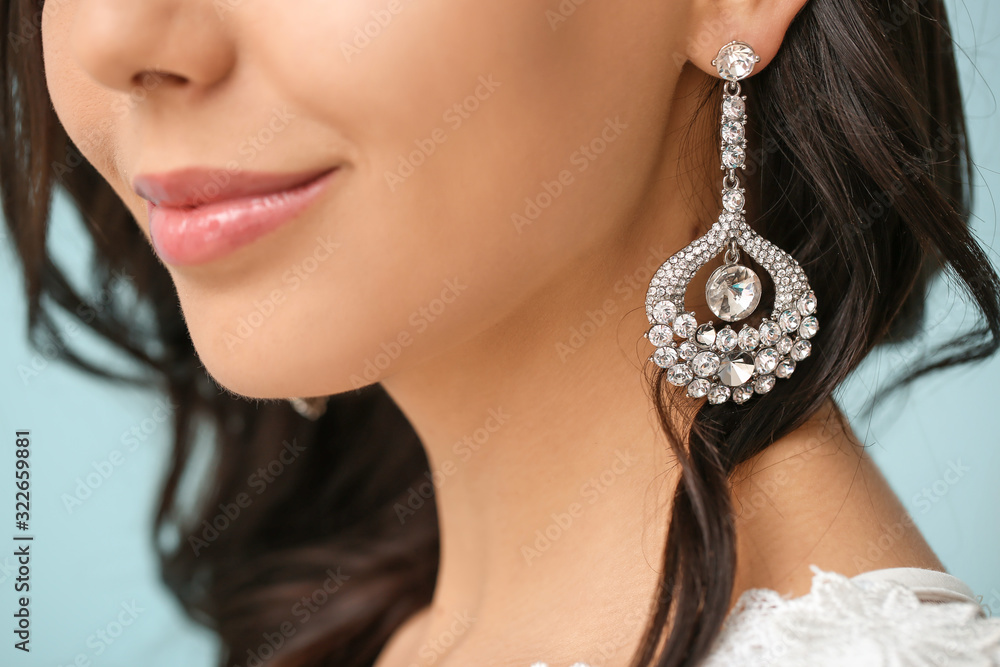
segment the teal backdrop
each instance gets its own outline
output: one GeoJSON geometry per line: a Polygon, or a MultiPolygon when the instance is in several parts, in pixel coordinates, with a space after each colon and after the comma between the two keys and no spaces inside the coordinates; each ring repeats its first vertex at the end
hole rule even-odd
{"type": "MultiPolygon", "coordinates": [[[[0,239],[0,311],[5,315],[0,337],[0,462],[0,497],[12,499],[13,431],[24,427],[32,430],[32,619],[32,652],[24,655],[12,649],[11,616],[14,612],[16,564],[12,551],[0,549],[0,631],[0,665],[192,667],[212,666],[217,644],[210,634],[187,620],[159,581],[151,544],[150,518],[169,443],[169,430],[158,395],[110,386],[48,360],[25,344],[22,288],[6,239],[0,239]]],[[[838,397],[904,503],[950,571],[966,580],[995,613],[1000,613],[1000,427],[997,397],[1000,357],[978,365],[943,372],[924,379],[904,394],[864,412],[874,393],[924,349],[968,326],[973,321],[961,295],[943,281],[933,291],[926,333],[916,345],[876,352],[840,391],[838,397]]],[[[996,194],[1000,194],[1000,121],[995,90],[990,89],[1000,57],[1000,3],[988,0],[950,1],[976,165],[974,226],[995,262],[998,247],[996,194]]],[[[55,252],[82,276],[90,248],[74,214],[61,197],[56,202],[52,243],[55,252]]],[[[116,365],[124,363],[115,353],[64,320],[62,325],[70,341],[116,365]]],[[[891,546],[891,542],[869,546],[872,559],[891,546]]]]}

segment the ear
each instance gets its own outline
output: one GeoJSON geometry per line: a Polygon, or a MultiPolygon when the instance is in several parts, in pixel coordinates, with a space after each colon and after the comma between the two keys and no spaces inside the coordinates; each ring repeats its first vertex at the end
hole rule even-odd
{"type": "Polygon", "coordinates": [[[693,33],[689,36],[687,57],[695,66],[718,79],[718,71],[712,62],[721,47],[730,41],[737,40],[748,43],[760,58],[754,69],[754,73],[763,69],[777,54],[789,25],[808,0],[696,0],[693,4],[692,24],[693,33]]]}

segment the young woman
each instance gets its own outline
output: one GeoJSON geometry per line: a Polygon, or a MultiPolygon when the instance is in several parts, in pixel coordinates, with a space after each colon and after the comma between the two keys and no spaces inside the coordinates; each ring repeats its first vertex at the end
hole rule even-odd
{"type": "MultiPolygon", "coordinates": [[[[156,521],[165,578],[191,615],[220,633],[224,665],[590,666],[999,664],[1000,631],[963,582],[945,572],[830,396],[873,347],[919,333],[927,285],[944,268],[982,313],[982,327],[925,359],[911,375],[993,354],[1000,338],[1000,281],[969,231],[969,159],[948,23],[939,0],[642,0],[616,4],[581,0],[278,2],[274,0],[4,0],[3,211],[24,267],[33,332],[57,332],[52,309],[61,308],[153,370],[175,406],[176,447],[156,521]],[[91,309],[45,252],[50,196],[57,186],[73,197],[94,240],[94,288],[104,290],[120,271],[133,279],[105,308],[91,309]],[[210,426],[217,456],[197,498],[179,492],[200,426],[210,426]]],[[[66,358],[96,373],[110,374],[68,349],[66,358]]]]}

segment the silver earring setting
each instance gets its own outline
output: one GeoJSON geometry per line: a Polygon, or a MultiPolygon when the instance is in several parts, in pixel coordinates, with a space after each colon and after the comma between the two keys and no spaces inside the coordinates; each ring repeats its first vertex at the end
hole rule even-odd
{"type": "Polygon", "coordinates": [[[664,262],[652,277],[646,299],[646,313],[651,326],[645,336],[656,348],[649,359],[667,371],[667,380],[675,386],[686,387],[689,397],[708,397],[709,403],[720,404],[730,399],[743,404],[755,394],[769,393],[778,378],[789,378],[797,364],[812,354],[811,338],[818,332],[817,300],[802,269],[794,258],[759,235],[746,222],[743,211],[745,196],[736,169],[745,169],[746,151],[745,126],[747,121],[745,97],[738,82],[751,74],[759,58],[748,44],[734,40],[723,46],[712,63],[725,82],[722,101],[721,139],[723,180],[722,185],[723,211],[708,231],[664,262]],[[724,325],[717,330],[713,321],[701,324],[685,306],[685,293],[696,271],[724,251],[725,264],[714,271],[705,285],[706,304],[724,325]],[[762,294],[762,282],[754,270],[740,263],[740,248],[768,272],[776,290],[773,309],[756,328],[745,322],[738,332],[730,323],[745,319],[757,310],[762,294]]]}

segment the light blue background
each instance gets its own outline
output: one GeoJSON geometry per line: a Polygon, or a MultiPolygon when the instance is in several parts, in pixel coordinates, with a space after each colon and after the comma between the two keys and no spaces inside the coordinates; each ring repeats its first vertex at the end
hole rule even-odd
{"type": "MultiPolygon", "coordinates": [[[[16,428],[33,429],[32,533],[38,536],[33,546],[32,585],[33,652],[27,657],[10,648],[9,622],[0,623],[0,663],[69,666],[81,653],[98,666],[212,666],[215,638],[184,619],[172,597],[160,585],[149,538],[149,521],[169,443],[169,428],[154,421],[157,396],[103,384],[51,362],[25,382],[17,368],[31,365],[37,354],[26,347],[20,282],[5,240],[0,258],[0,311],[7,315],[0,339],[0,437],[9,439],[16,428]],[[123,461],[81,505],[69,512],[61,500],[114,451],[122,451],[123,461]],[[110,645],[98,639],[98,630],[112,631],[124,604],[134,603],[142,611],[110,645]],[[123,434],[145,422],[151,434],[132,452],[122,442],[123,434]]],[[[872,391],[906,364],[914,351],[886,350],[874,355],[839,395],[861,438],[870,444],[888,478],[950,571],[967,581],[1000,614],[1000,523],[995,512],[1000,505],[1000,447],[996,395],[1000,373],[1000,357],[976,366],[939,373],[919,383],[907,395],[877,409],[870,419],[860,413],[872,391]]],[[[993,193],[1000,193],[1000,112],[984,77],[992,76],[1000,59],[1000,4],[986,0],[949,3],[958,44],[965,50],[960,59],[977,171],[975,228],[986,246],[996,248],[997,218],[993,193]]],[[[927,341],[939,341],[972,322],[965,305],[944,282],[933,293],[927,341]]],[[[71,210],[59,200],[52,234],[57,255],[70,259],[79,276],[89,246],[71,210]]],[[[0,556],[0,611],[7,620],[14,609],[13,560],[4,547],[0,556]]],[[[11,449],[5,445],[0,470],[12,470],[11,449]]],[[[89,339],[83,332],[70,335],[73,344],[89,339]]],[[[89,341],[113,363],[114,354],[89,341]]],[[[5,480],[3,498],[10,498],[11,486],[5,480]]]]}

